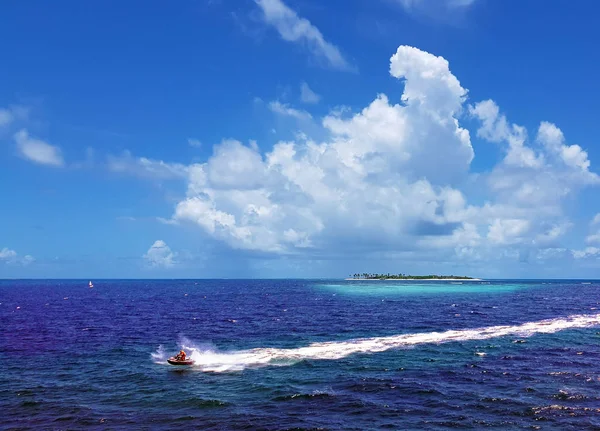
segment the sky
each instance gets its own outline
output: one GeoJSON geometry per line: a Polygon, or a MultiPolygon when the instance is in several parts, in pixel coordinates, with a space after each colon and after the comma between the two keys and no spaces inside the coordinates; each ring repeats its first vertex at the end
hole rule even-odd
{"type": "Polygon", "coordinates": [[[488,278],[600,278],[600,145],[598,135],[600,28],[595,23],[600,7],[597,1],[435,0],[209,0],[96,2],[31,0],[1,4],[0,27],[0,149],[0,278],[336,278],[364,272],[467,275],[488,278]]]}

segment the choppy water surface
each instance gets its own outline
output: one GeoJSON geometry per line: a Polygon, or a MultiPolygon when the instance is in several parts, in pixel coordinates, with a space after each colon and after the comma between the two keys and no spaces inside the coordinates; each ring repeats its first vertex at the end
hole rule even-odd
{"type": "Polygon", "coordinates": [[[504,282],[427,282],[255,280],[153,281],[95,281],[91,290],[85,281],[0,281],[0,405],[2,429],[107,429],[111,428],[170,429],[181,427],[196,429],[445,429],[451,428],[544,429],[600,429],[600,283],[575,281],[504,282]],[[168,365],[165,359],[183,346],[197,363],[185,370],[168,365]]]}

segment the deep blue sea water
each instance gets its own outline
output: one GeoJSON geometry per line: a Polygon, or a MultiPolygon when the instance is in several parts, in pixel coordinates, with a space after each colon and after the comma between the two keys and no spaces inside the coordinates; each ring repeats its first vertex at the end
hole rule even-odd
{"type": "Polygon", "coordinates": [[[86,281],[4,281],[0,281],[0,429],[149,429],[258,430],[305,429],[342,430],[417,429],[545,429],[570,430],[600,429],[600,282],[548,281],[435,282],[292,280],[179,280],[141,281],[95,280],[91,290],[86,281]],[[184,347],[197,364],[183,369],[166,364],[165,359],[184,347]]]}

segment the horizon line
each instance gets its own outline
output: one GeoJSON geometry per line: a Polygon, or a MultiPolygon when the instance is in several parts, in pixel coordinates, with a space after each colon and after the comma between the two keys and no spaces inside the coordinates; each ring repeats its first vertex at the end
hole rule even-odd
{"type": "MultiPolygon", "coordinates": [[[[84,278],[56,278],[52,277],[48,278],[38,277],[18,277],[16,278],[0,278],[0,281],[86,281],[94,280],[101,281],[112,281],[117,280],[121,281],[158,280],[187,280],[191,281],[204,280],[325,280],[354,281],[358,280],[365,281],[426,281],[421,279],[347,279],[347,277],[200,277],[190,278],[186,277],[182,278],[177,277],[173,278],[122,278],[118,277],[110,278],[96,278],[92,277],[84,278]]],[[[512,281],[516,280],[537,281],[567,281],[571,280],[600,281],[600,278],[570,278],[566,277],[564,278],[481,278],[472,281],[512,281]]],[[[446,281],[441,278],[434,281],[446,281]]]]}

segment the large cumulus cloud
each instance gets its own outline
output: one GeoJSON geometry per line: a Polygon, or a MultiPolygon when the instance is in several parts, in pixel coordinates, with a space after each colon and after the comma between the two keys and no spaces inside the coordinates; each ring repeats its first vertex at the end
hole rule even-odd
{"type": "Polygon", "coordinates": [[[409,46],[400,46],[390,60],[390,74],[404,84],[403,93],[393,99],[382,93],[358,113],[332,112],[319,121],[327,136],[326,140],[316,141],[303,134],[293,141],[281,141],[265,153],[254,143],[246,145],[236,140],[227,140],[214,147],[213,155],[204,163],[194,164],[179,170],[187,175],[187,196],[175,205],[172,223],[193,223],[208,235],[237,249],[286,255],[329,256],[348,254],[421,252],[430,256],[433,251],[446,259],[476,260],[499,255],[518,257],[534,255],[541,259],[556,255],[561,239],[572,225],[563,209],[564,199],[584,187],[598,184],[600,178],[592,170],[587,153],[578,145],[569,145],[557,125],[543,121],[531,140],[525,128],[510,122],[492,99],[469,105],[466,90],[452,73],[446,59],[409,46]],[[489,172],[475,174],[469,171],[474,155],[471,136],[477,136],[486,145],[500,145],[504,155],[489,172]],[[473,135],[464,127],[465,119],[479,121],[473,135]],[[470,199],[469,191],[477,190],[478,200],[470,199]]]}
{"type": "Polygon", "coordinates": [[[188,197],[176,206],[174,220],[195,222],[209,234],[226,242],[233,247],[281,253],[305,252],[309,249],[321,251],[349,242],[376,249],[381,247],[406,249],[414,246],[411,236],[449,235],[462,226],[461,216],[465,209],[465,197],[451,184],[467,174],[473,155],[469,132],[459,126],[457,117],[461,113],[467,92],[452,73],[446,60],[411,47],[401,46],[391,59],[390,73],[405,82],[404,92],[398,103],[393,103],[382,93],[361,112],[345,117],[340,114],[330,114],[321,121],[330,138],[324,142],[315,142],[308,138],[291,142],[278,142],[270,152],[261,155],[256,147],[246,146],[237,141],[226,141],[215,147],[213,156],[205,163],[190,167],[188,197]]]}

